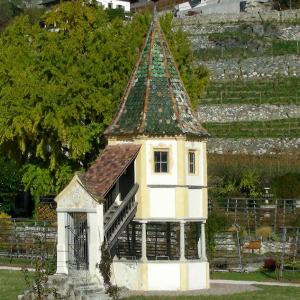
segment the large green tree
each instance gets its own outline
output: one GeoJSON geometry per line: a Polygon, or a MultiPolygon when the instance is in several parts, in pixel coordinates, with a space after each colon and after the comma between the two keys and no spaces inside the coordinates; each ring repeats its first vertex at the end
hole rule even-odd
{"type": "Polygon", "coordinates": [[[116,17],[112,21],[108,14],[93,2],[76,0],[69,2],[63,2],[44,17],[47,27],[42,29],[38,24],[31,25],[28,16],[18,17],[0,36],[0,151],[6,156],[24,165],[23,184],[36,196],[58,191],[69,179],[74,170],[87,165],[98,153],[103,144],[102,134],[105,128],[111,121],[137,58],[150,22],[150,14],[138,14],[130,22],[116,17]]]}
{"type": "Polygon", "coordinates": [[[20,170],[15,161],[5,159],[4,157],[0,156],[0,212],[10,213],[14,202],[17,195],[21,192],[23,188],[21,182],[21,174],[20,170]]]}

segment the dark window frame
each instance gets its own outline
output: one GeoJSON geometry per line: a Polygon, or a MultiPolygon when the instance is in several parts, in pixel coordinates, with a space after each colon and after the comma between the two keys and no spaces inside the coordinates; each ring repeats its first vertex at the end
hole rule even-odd
{"type": "Polygon", "coordinates": [[[188,153],[188,170],[189,174],[196,174],[196,151],[194,150],[189,150],[188,153]]]}
{"type": "Polygon", "coordinates": [[[154,150],[154,172],[157,173],[168,173],[169,171],[169,151],[166,149],[158,149],[154,150]]]}

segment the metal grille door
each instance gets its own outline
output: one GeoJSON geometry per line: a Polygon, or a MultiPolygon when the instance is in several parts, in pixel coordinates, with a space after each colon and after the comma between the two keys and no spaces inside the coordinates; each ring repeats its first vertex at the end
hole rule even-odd
{"type": "Polygon", "coordinates": [[[68,233],[68,261],[69,269],[82,270],[88,270],[88,234],[87,217],[87,213],[68,213],[68,223],[67,227],[68,233]]]}

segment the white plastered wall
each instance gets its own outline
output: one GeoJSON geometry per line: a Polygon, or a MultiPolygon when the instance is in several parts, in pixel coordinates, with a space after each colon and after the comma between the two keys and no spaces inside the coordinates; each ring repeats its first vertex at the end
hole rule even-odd
{"type": "Polygon", "coordinates": [[[187,185],[203,186],[207,185],[205,183],[206,170],[204,168],[203,162],[206,155],[205,143],[204,142],[192,141],[188,141],[187,140],[185,149],[186,155],[185,154],[186,166],[187,166],[185,171],[186,177],[186,181],[187,185]],[[194,174],[189,174],[188,169],[188,154],[189,150],[195,151],[196,157],[196,173],[194,174]]]}
{"type": "Polygon", "coordinates": [[[180,263],[174,263],[168,262],[169,263],[148,262],[148,290],[180,290],[181,283],[180,268],[180,263]]]}
{"type": "Polygon", "coordinates": [[[209,288],[209,266],[208,262],[192,262],[188,263],[188,290],[192,290],[205,289],[209,288]]]}
{"type": "Polygon", "coordinates": [[[150,188],[149,190],[150,206],[150,216],[153,218],[175,218],[176,216],[176,208],[175,189],[173,188],[150,188]]]}
{"type": "Polygon", "coordinates": [[[175,139],[160,139],[162,140],[154,139],[150,139],[146,141],[146,174],[147,180],[146,185],[177,185],[177,143],[175,139]],[[163,149],[168,150],[168,173],[155,173],[154,170],[154,153],[153,155],[155,149],[163,149]]]}
{"type": "Polygon", "coordinates": [[[203,193],[202,189],[189,189],[188,192],[188,217],[191,218],[202,218],[204,217],[203,210],[203,193]]]}
{"type": "Polygon", "coordinates": [[[188,190],[188,218],[207,218],[206,212],[205,205],[207,205],[207,187],[206,189],[207,183],[206,156],[206,143],[197,141],[187,141],[185,150],[186,156],[186,168],[185,172],[186,176],[186,184],[193,187],[188,190]],[[188,151],[195,151],[196,156],[195,163],[195,174],[190,174],[188,168],[188,151]]]}
{"type": "Polygon", "coordinates": [[[143,263],[136,261],[120,261],[113,261],[112,282],[120,287],[125,287],[131,290],[136,290],[141,291],[146,290],[150,291],[165,290],[171,290],[175,291],[180,290],[185,286],[184,290],[192,290],[205,289],[209,288],[209,265],[207,262],[195,261],[188,261],[182,262],[176,261],[172,262],[166,261],[160,262],[158,261],[143,263]]]}
{"type": "Polygon", "coordinates": [[[140,265],[138,262],[124,261],[114,261],[112,265],[112,272],[111,279],[113,284],[115,284],[120,287],[125,287],[131,290],[142,290],[143,286],[142,281],[139,275],[139,271],[140,265]]]}

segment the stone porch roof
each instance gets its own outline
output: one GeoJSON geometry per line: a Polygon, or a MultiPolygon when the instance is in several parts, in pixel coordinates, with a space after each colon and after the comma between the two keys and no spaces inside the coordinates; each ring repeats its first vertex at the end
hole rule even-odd
{"type": "Polygon", "coordinates": [[[172,56],[158,20],[154,20],[149,30],[142,53],[129,83],[123,97],[122,103],[112,123],[104,133],[109,136],[148,135],[148,136],[159,135],[173,136],[182,135],[201,137],[206,137],[210,134],[202,127],[197,117],[193,112],[188,95],[180,78],[179,72],[172,56]]]}
{"type": "Polygon", "coordinates": [[[100,201],[104,200],[105,196],[124,172],[130,164],[136,157],[141,146],[132,144],[119,144],[117,145],[110,145],[105,148],[98,158],[85,173],[78,173],[78,176],[85,189],[96,199],[100,201]]]}

